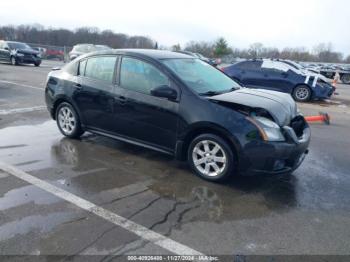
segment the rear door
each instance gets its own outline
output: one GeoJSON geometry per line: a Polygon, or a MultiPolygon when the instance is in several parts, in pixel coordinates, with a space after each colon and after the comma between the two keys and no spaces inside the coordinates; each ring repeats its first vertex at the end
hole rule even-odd
{"type": "Polygon", "coordinates": [[[75,84],[76,91],[73,96],[73,98],[79,109],[84,124],[90,128],[101,130],[101,131],[114,132],[113,120],[114,120],[113,116],[114,94],[113,95],[116,73],[115,67],[117,62],[117,55],[101,55],[99,56],[94,56],[80,61],[78,78],[75,84]]]}

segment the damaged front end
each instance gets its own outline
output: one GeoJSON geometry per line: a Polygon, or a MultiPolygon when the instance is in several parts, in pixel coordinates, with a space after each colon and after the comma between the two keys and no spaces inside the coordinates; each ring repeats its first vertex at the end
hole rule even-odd
{"type": "Polygon", "coordinates": [[[243,148],[244,155],[240,158],[244,159],[242,167],[249,167],[250,171],[268,173],[283,173],[293,171],[300,165],[308,151],[308,147],[311,135],[310,129],[304,118],[297,110],[296,104],[289,95],[272,91],[248,89],[241,89],[230,93],[209,97],[211,101],[245,115],[247,120],[257,128],[261,139],[248,139],[243,148]]]}

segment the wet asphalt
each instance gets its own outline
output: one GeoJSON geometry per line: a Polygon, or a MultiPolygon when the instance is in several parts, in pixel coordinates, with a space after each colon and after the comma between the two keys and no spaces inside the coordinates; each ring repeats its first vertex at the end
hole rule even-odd
{"type": "MultiPolygon", "coordinates": [[[[349,103],[350,86],[338,85],[339,95],[327,102],[316,102],[298,105],[300,109],[306,116],[323,110],[331,115],[331,125],[313,124],[310,152],[299,169],[290,175],[236,177],[224,184],[209,183],[193,175],[185,164],[157,152],[87,133],[79,141],[63,138],[45,108],[43,93],[44,82],[51,66],[56,66],[60,62],[47,62],[44,67],[0,65],[0,160],[78,196],[202,253],[216,255],[350,255],[350,112],[349,103]]],[[[134,254],[151,255],[171,253],[139,237],[134,234],[13,176],[0,170],[0,255],[61,255],[68,260],[75,255],[98,255],[99,259],[108,261],[115,255],[134,254]]]]}

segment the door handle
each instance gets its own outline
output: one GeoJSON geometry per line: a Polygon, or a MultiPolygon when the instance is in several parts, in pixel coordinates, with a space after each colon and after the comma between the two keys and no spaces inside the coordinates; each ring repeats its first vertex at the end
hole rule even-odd
{"type": "Polygon", "coordinates": [[[77,89],[82,89],[82,85],[78,83],[76,84],[74,84],[73,87],[75,87],[77,89]]]}
{"type": "Polygon", "coordinates": [[[125,105],[127,101],[127,98],[123,96],[119,96],[115,97],[115,100],[121,105],[125,105]]]}

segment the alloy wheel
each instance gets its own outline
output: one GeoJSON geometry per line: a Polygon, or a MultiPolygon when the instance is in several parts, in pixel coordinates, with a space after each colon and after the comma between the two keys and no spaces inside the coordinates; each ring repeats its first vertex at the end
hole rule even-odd
{"type": "Polygon", "coordinates": [[[309,97],[309,92],[308,88],[304,87],[300,87],[296,90],[295,95],[298,100],[303,100],[307,99],[308,95],[309,97]]]}
{"type": "Polygon", "coordinates": [[[226,154],[222,147],[217,143],[213,141],[209,140],[202,140],[197,143],[193,149],[192,153],[192,157],[195,168],[202,174],[205,176],[213,177],[220,176],[224,171],[227,164],[227,159],[226,154]]]}
{"type": "Polygon", "coordinates": [[[12,65],[16,65],[17,63],[15,57],[12,56],[11,59],[11,63],[12,65]]]}
{"type": "Polygon", "coordinates": [[[61,129],[66,135],[69,135],[73,133],[75,129],[76,125],[76,120],[74,114],[70,108],[66,106],[62,107],[61,107],[58,114],[58,122],[61,129]]]}

